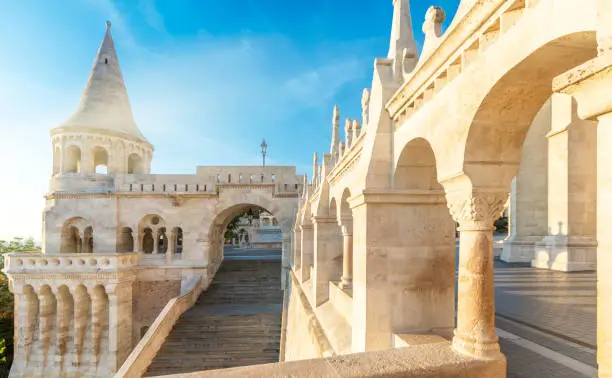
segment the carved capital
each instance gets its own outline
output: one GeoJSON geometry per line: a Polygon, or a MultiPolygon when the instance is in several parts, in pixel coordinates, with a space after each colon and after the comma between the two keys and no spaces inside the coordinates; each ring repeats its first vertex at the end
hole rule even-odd
{"type": "Polygon", "coordinates": [[[492,192],[460,193],[447,193],[447,204],[453,218],[456,221],[460,224],[461,229],[492,229],[494,221],[499,218],[503,210],[509,194],[506,192],[492,192]]]}

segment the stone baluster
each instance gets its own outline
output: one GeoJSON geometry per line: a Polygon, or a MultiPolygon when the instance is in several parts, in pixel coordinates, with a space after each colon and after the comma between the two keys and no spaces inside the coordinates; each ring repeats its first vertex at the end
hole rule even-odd
{"type": "Polygon", "coordinates": [[[102,352],[103,325],[105,324],[108,311],[107,304],[107,297],[103,287],[101,286],[96,286],[93,290],[91,298],[91,321],[92,347],[93,361],[96,366],[99,364],[102,352]]]}
{"type": "Polygon", "coordinates": [[[343,242],[343,271],[341,279],[340,286],[343,289],[347,289],[352,287],[352,270],[353,248],[353,232],[352,221],[343,220],[340,224],[342,230],[343,242]]]}
{"type": "Polygon", "coordinates": [[[40,288],[39,293],[40,312],[39,329],[40,333],[39,338],[41,340],[42,366],[47,365],[47,360],[52,344],[53,334],[56,330],[55,324],[56,316],[56,299],[50,287],[45,285],[40,288]]]}
{"type": "Polygon", "coordinates": [[[454,349],[460,352],[477,358],[490,359],[502,358],[495,329],[493,230],[493,223],[501,214],[508,197],[508,192],[476,192],[470,189],[460,188],[454,192],[447,189],[447,203],[453,217],[460,225],[460,237],[457,314],[457,321],[453,341],[454,349]]]}
{"type": "Polygon", "coordinates": [[[60,286],[57,292],[57,346],[56,355],[61,368],[64,369],[64,363],[68,350],[68,343],[72,335],[72,325],[74,306],[73,298],[70,292],[66,286],[60,286]]]}
{"type": "Polygon", "coordinates": [[[75,366],[79,366],[81,363],[81,359],[83,354],[86,337],[87,328],[90,323],[92,303],[86,288],[82,284],[74,290],[74,352],[73,350],[74,355],[73,359],[75,366]]]}
{"type": "Polygon", "coordinates": [[[16,350],[14,361],[15,364],[22,364],[22,368],[26,368],[29,362],[32,350],[32,346],[35,341],[36,335],[36,331],[39,315],[39,301],[38,297],[30,285],[21,285],[15,288],[15,297],[17,312],[15,315],[15,319],[17,331],[17,339],[15,340],[16,350]]]}

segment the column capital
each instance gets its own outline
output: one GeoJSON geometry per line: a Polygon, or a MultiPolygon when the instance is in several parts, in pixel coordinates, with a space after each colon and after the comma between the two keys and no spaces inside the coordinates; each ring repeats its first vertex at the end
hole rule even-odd
{"type": "Polygon", "coordinates": [[[312,216],[311,220],[313,224],[332,223],[337,223],[337,219],[336,217],[322,216],[312,216]]]}
{"type": "Polygon", "coordinates": [[[508,198],[509,192],[478,192],[461,191],[447,193],[447,205],[454,220],[459,223],[462,230],[489,230],[493,229],[493,223],[502,213],[508,198]]]}

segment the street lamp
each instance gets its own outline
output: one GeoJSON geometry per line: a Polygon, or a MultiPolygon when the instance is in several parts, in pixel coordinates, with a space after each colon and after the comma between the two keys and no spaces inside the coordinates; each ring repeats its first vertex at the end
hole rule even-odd
{"type": "Polygon", "coordinates": [[[265,160],[266,156],[267,148],[268,147],[266,142],[265,139],[263,139],[261,145],[260,145],[263,158],[263,167],[265,167],[265,160]]]}

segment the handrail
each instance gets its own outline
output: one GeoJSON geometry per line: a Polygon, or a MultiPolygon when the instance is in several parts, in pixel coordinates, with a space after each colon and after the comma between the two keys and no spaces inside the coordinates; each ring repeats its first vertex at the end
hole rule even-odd
{"type": "Polygon", "coordinates": [[[134,348],[121,367],[114,375],[115,378],[124,378],[140,377],[144,374],[155,357],[171,331],[179,317],[194,304],[201,292],[202,276],[192,281],[192,285],[187,285],[187,292],[171,299],[157,317],[138,344],[134,348]]]}

